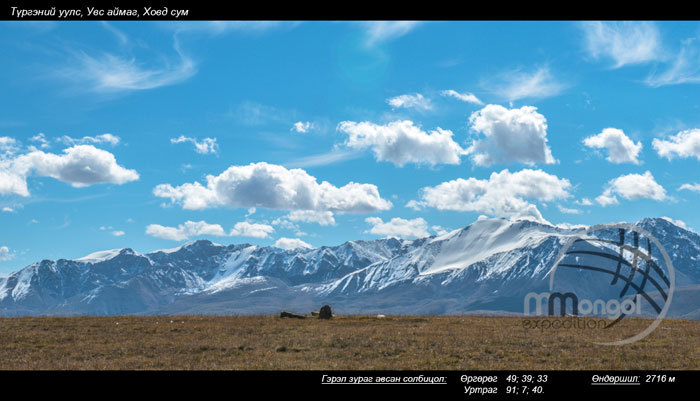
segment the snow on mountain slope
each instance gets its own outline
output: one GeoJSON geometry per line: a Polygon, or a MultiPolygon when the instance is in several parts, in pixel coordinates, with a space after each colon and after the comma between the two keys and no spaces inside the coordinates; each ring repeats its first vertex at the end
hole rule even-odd
{"type": "MultiPolygon", "coordinates": [[[[259,313],[277,308],[304,308],[321,303],[331,303],[347,311],[381,310],[390,313],[462,313],[472,310],[521,311],[524,293],[546,289],[547,278],[558,252],[570,237],[580,231],[525,220],[485,219],[441,236],[405,241],[392,238],[369,241],[350,241],[334,247],[289,250],[245,244],[224,246],[207,241],[194,241],[176,248],[141,254],[129,248],[96,252],[75,260],[41,261],[0,279],[0,315],[48,314],[195,313],[259,313]]],[[[645,219],[637,223],[653,233],[673,256],[680,285],[697,286],[700,282],[700,236],[662,219],[645,219]]],[[[695,293],[687,290],[685,297],[691,300],[695,293]]]]}

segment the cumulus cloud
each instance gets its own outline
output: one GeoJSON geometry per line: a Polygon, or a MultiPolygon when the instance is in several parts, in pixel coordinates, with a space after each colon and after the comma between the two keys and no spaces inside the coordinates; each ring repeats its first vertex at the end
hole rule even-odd
{"type": "Polygon", "coordinates": [[[285,217],[291,221],[311,223],[317,223],[323,226],[331,225],[335,225],[335,220],[332,212],[328,211],[302,210],[296,210],[291,212],[285,217]]]}
{"type": "Polygon", "coordinates": [[[542,67],[532,72],[526,72],[519,70],[506,73],[494,78],[489,82],[483,85],[490,87],[495,93],[507,100],[512,101],[529,98],[543,98],[555,96],[562,92],[568,86],[557,80],[551,73],[548,67],[542,67]]]}
{"type": "Polygon", "coordinates": [[[314,129],[314,124],[308,121],[305,122],[299,121],[293,124],[292,130],[297,132],[298,133],[308,133],[313,127],[314,129]]]}
{"type": "Polygon", "coordinates": [[[216,142],[216,138],[211,138],[207,137],[200,141],[199,142],[196,138],[186,137],[182,135],[177,138],[171,138],[170,141],[172,143],[179,143],[190,142],[194,145],[196,153],[203,154],[214,154],[218,152],[219,148],[216,142]]]}
{"type": "Polygon", "coordinates": [[[606,206],[620,203],[615,195],[619,195],[628,200],[634,200],[646,198],[661,201],[668,199],[665,189],[656,182],[650,171],[646,171],[643,175],[637,174],[631,174],[620,176],[609,181],[605,190],[596,200],[600,205],[606,206]]]}
{"type": "Polygon", "coordinates": [[[664,140],[657,138],[653,140],[652,144],[659,156],[671,160],[675,157],[685,158],[694,157],[700,161],[700,129],[683,130],[676,135],[664,140]]]}
{"type": "Polygon", "coordinates": [[[274,246],[282,249],[291,250],[302,248],[312,249],[311,245],[299,239],[295,238],[286,238],[282,237],[276,241],[274,246]]]}
{"type": "Polygon", "coordinates": [[[569,190],[572,184],[566,179],[551,175],[541,170],[526,169],[513,173],[505,169],[500,172],[493,172],[488,179],[478,179],[471,177],[467,179],[460,178],[442,183],[434,187],[426,187],[421,189],[421,200],[408,202],[407,207],[418,208],[427,206],[442,210],[470,211],[498,217],[516,218],[521,217],[531,217],[540,221],[544,220],[536,205],[525,200],[530,199],[545,202],[571,197],[569,190]]]}
{"type": "Polygon", "coordinates": [[[14,255],[7,246],[0,246],[0,261],[6,261],[11,260],[14,256],[14,255]]]}
{"type": "Polygon", "coordinates": [[[453,135],[451,131],[438,128],[428,133],[424,131],[419,127],[414,125],[412,121],[407,120],[391,122],[385,125],[380,125],[369,122],[342,121],[336,129],[349,135],[344,144],[351,148],[361,150],[371,148],[377,160],[382,161],[388,161],[400,167],[408,163],[423,163],[432,165],[441,164],[460,164],[460,157],[465,151],[452,139],[453,135]]]}
{"type": "Polygon", "coordinates": [[[7,170],[3,165],[3,161],[0,161],[0,195],[16,194],[22,196],[29,196],[29,192],[27,186],[26,177],[19,175],[7,170]]]}
{"type": "Polygon", "coordinates": [[[114,230],[116,231],[112,231],[111,234],[112,235],[117,237],[125,235],[125,232],[120,230],[114,230]]]}
{"type": "Polygon", "coordinates": [[[206,235],[225,236],[226,234],[223,228],[218,224],[209,224],[204,221],[192,222],[194,221],[188,221],[183,224],[178,225],[178,227],[170,227],[157,224],[149,224],[146,229],[146,234],[159,238],[176,241],[181,241],[189,239],[191,237],[206,235]]]}
{"type": "Polygon", "coordinates": [[[476,165],[488,166],[498,162],[519,162],[531,165],[537,163],[551,164],[556,162],[547,143],[547,122],[545,117],[537,111],[537,107],[525,106],[520,108],[508,109],[499,105],[489,105],[471,115],[469,121],[471,129],[484,135],[483,139],[475,140],[465,152],[471,155],[472,160],[476,165]]]}
{"type": "Polygon", "coordinates": [[[408,239],[420,238],[429,236],[427,222],[422,218],[418,218],[410,220],[399,218],[393,218],[387,222],[383,222],[381,218],[377,217],[369,217],[364,220],[373,227],[368,232],[372,234],[391,237],[396,237],[408,239]]]}
{"type": "Polygon", "coordinates": [[[461,101],[478,105],[483,105],[483,102],[479,99],[472,93],[460,93],[454,90],[451,89],[447,90],[443,90],[441,93],[442,96],[451,97],[455,98],[461,101]]]}
{"type": "Polygon", "coordinates": [[[655,24],[650,22],[585,22],[580,25],[585,33],[586,45],[589,54],[594,58],[608,58],[612,60],[614,69],[626,65],[650,62],[661,58],[661,44],[659,31],[655,24]]]}
{"type": "Polygon", "coordinates": [[[583,140],[584,145],[591,148],[604,149],[608,150],[608,155],[607,160],[613,163],[628,163],[639,164],[638,155],[642,148],[642,142],[634,143],[622,130],[614,128],[606,128],[599,134],[588,137],[583,140]]]}
{"type": "Polygon", "coordinates": [[[315,178],[301,169],[288,169],[282,166],[261,162],[243,166],[232,166],[218,176],[208,175],[206,185],[195,182],[174,187],[169,184],[159,184],[153,191],[155,196],[169,199],[174,203],[181,204],[184,209],[194,210],[225,206],[237,208],[263,207],[270,209],[295,210],[308,210],[355,213],[365,213],[392,208],[391,201],[382,199],[376,185],[351,182],[341,187],[337,187],[325,181],[319,184],[315,178]]]}
{"type": "MultiPolygon", "coordinates": [[[[107,143],[113,146],[117,145],[120,141],[119,137],[109,133],[99,135],[95,136],[85,136],[81,138],[73,138],[69,136],[65,135],[57,139],[57,141],[63,143],[64,145],[71,146],[86,144],[98,144],[107,143]]],[[[43,137],[43,134],[38,134],[42,137],[36,136],[31,139],[36,140],[42,144],[42,148],[46,147],[45,144],[45,137],[43,137]]]]}
{"type": "Polygon", "coordinates": [[[273,227],[269,225],[265,224],[261,224],[244,222],[237,222],[229,234],[232,236],[241,236],[259,238],[268,238],[270,234],[275,231],[273,227]]]}
{"type": "Polygon", "coordinates": [[[37,150],[8,159],[0,159],[0,194],[16,194],[22,196],[29,196],[26,179],[32,174],[44,177],[51,177],[70,184],[74,187],[83,187],[100,183],[122,184],[139,179],[139,174],[134,170],[130,170],[118,165],[113,154],[104,150],[98,149],[91,145],[78,145],[66,149],[59,155],[37,150]]]}
{"type": "Polygon", "coordinates": [[[387,99],[387,103],[394,108],[411,108],[419,110],[432,110],[432,105],[429,99],[425,98],[422,94],[406,94],[387,99]]]}

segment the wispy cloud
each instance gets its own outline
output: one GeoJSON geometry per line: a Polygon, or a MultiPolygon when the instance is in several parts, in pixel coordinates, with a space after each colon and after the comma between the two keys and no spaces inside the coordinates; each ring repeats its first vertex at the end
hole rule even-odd
{"type": "Polygon", "coordinates": [[[73,65],[62,69],[58,73],[61,77],[71,81],[87,85],[90,90],[103,93],[109,93],[150,89],[179,83],[192,77],[197,71],[195,62],[181,50],[177,37],[175,35],[173,47],[177,55],[174,61],[169,59],[158,66],[149,66],[133,57],[127,57],[120,55],[106,52],[98,56],[93,56],[83,51],[77,53],[74,58],[73,65]]]}
{"type": "Polygon", "coordinates": [[[440,91],[442,96],[451,97],[457,99],[461,101],[478,105],[483,105],[483,102],[479,99],[472,93],[461,93],[451,89],[447,90],[440,91]]]}
{"type": "Polygon", "coordinates": [[[660,34],[656,25],[651,22],[584,22],[579,25],[584,31],[587,51],[593,59],[607,58],[613,60],[613,68],[618,68],[630,64],[636,64],[659,60],[663,57],[660,34]]]}
{"type": "Polygon", "coordinates": [[[531,72],[526,72],[519,69],[502,74],[487,81],[482,81],[482,85],[508,101],[514,101],[527,98],[543,98],[556,96],[569,86],[561,82],[551,74],[549,67],[544,66],[537,69],[531,72]]]}
{"type": "Polygon", "coordinates": [[[689,83],[700,83],[700,52],[698,48],[698,42],[697,38],[692,38],[684,41],[682,47],[677,56],[672,58],[668,67],[662,71],[654,71],[646,78],[645,83],[652,87],[656,87],[689,83]]]}
{"type": "Polygon", "coordinates": [[[124,46],[128,44],[129,42],[128,36],[118,29],[111,24],[105,21],[101,21],[101,25],[108,31],[113,34],[119,43],[120,45],[124,46]]]}
{"type": "Polygon", "coordinates": [[[368,46],[373,46],[395,39],[402,37],[412,31],[421,24],[420,22],[414,21],[373,21],[369,22],[363,22],[362,26],[365,31],[366,39],[365,44],[368,46]]]}
{"type": "Polygon", "coordinates": [[[298,158],[284,164],[285,166],[291,168],[303,168],[321,166],[332,164],[361,157],[363,153],[362,151],[350,150],[337,150],[335,149],[329,152],[298,158]]]}

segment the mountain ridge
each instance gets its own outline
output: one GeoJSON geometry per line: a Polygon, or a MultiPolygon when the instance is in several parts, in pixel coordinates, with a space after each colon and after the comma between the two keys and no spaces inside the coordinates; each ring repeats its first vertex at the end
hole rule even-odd
{"type": "MultiPolygon", "coordinates": [[[[427,314],[466,313],[482,310],[516,313],[522,310],[522,299],[525,292],[546,290],[546,278],[561,247],[580,230],[550,225],[530,220],[481,219],[465,227],[442,235],[409,240],[392,238],[347,241],[337,246],[289,250],[274,247],[243,244],[220,245],[207,240],[192,241],[175,248],[144,253],[128,248],[98,251],[76,259],[41,260],[0,279],[0,315],[89,315],[189,313],[217,314],[275,313],[282,309],[310,310],[322,302],[337,305],[334,309],[347,313],[366,313],[427,314]]],[[[700,286],[700,236],[664,218],[646,218],[635,223],[658,238],[675,261],[678,286],[700,286]]],[[[684,302],[685,309],[677,311],[676,316],[698,316],[692,302],[684,302]]],[[[693,299],[698,291],[691,291],[689,296],[693,299]]]]}

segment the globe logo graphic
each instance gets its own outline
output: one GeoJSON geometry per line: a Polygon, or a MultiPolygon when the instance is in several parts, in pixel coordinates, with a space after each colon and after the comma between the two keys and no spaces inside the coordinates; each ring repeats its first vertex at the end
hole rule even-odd
{"type": "Polygon", "coordinates": [[[550,274],[549,289],[549,314],[552,315],[558,299],[561,314],[587,317],[608,318],[603,330],[607,337],[614,337],[611,341],[593,342],[603,345],[619,345],[628,344],[643,338],[653,331],[665,317],[670,306],[675,286],[675,273],[670,257],[659,241],[650,233],[639,226],[623,223],[595,225],[568,240],[559,253],[550,274]],[[627,317],[638,317],[654,319],[641,331],[634,335],[621,335],[622,330],[614,330],[627,317]]]}

